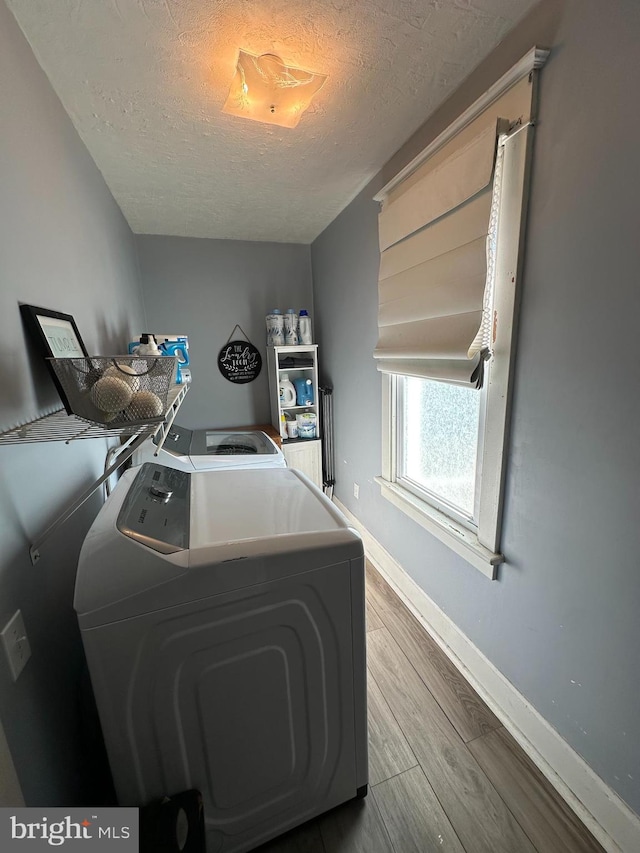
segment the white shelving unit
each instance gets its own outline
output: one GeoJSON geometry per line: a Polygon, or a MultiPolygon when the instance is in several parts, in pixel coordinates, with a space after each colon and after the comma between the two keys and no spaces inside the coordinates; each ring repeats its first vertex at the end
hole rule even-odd
{"type": "Polygon", "coordinates": [[[319,405],[318,359],[317,348],[316,344],[308,345],[273,347],[267,348],[272,425],[280,432],[281,417],[282,413],[293,416],[304,411],[316,413],[316,438],[312,439],[299,438],[295,439],[282,437],[282,449],[289,466],[300,470],[310,478],[318,487],[322,489],[322,468],[321,423],[319,405]],[[299,378],[311,378],[313,393],[313,404],[306,406],[282,406],[278,389],[283,374],[287,374],[290,381],[299,378]]]}
{"type": "Polygon", "coordinates": [[[66,508],[30,546],[31,563],[35,565],[39,558],[39,548],[59,526],[67,520],[134,452],[150,436],[159,435],[158,451],[161,447],[190,386],[182,385],[171,390],[163,419],[146,423],[110,429],[102,425],[90,422],[73,415],[67,415],[63,408],[0,434],[0,445],[63,441],[69,445],[72,441],[96,438],[119,438],[122,443],[110,457],[112,461],[106,466],[103,475],[94,482],[66,508]]]}

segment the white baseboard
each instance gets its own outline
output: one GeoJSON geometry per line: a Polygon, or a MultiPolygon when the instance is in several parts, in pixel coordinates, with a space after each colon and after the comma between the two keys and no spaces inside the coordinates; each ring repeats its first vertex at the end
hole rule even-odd
{"type": "Polygon", "coordinates": [[[428,596],[349,510],[334,498],[335,503],[362,537],[368,559],[392,587],[542,772],[580,819],[609,853],[637,853],[640,849],[640,818],[589,766],[455,624],[428,596]]]}

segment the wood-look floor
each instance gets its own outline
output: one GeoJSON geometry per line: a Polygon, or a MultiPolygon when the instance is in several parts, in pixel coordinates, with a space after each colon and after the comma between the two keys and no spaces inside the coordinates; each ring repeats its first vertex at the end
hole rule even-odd
{"type": "Polygon", "coordinates": [[[427,633],[380,576],[369,564],[367,568],[367,625],[369,748],[370,789],[367,799],[352,801],[259,848],[262,853],[427,853],[445,851],[452,853],[595,853],[603,850],[427,633]]]}

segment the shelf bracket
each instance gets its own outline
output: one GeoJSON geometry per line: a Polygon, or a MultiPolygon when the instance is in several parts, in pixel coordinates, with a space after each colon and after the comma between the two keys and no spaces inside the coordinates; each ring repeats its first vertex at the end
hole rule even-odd
{"type": "Polygon", "coordinates": [[[146,430],[131,438],[122,446],[113,462],[106,466],[102,476],[95,481],[61,513],[31,545],[29,551],[32,565],[36,565],[40,558],[39,550],[42,545],[79,507],[83,505],[100,486],[119,468],[129,459],[140,445],[151,436],[157,435],[161,431],[161,438],[158,445],[158,450],[160,450],[189,387],[185,385],[179,389],[166,413],[163,421],[154,429],[146,430]]]}
{"type": "Polygon", "coordinates": [[[172,404],[164,420],[155,434],[156,435],[160,434],[160,439],[158,442],[154,455],[157,457],[161,450],[173,424],[175,417],[184,397],[186,394],[188,386],[184,386],[183,392],[178,395],[172,404]]]}
{"type": "Polygon", "coordinates": [[[134,437],[134,439],[116,459],[113,463],[106,468],[102,476],[95,481],[62,512],[31,545],[29,550],[32,565],[36,564],[40,558],[39,549],[43,543],[85,503],[91,496],[123,463],[127,461],[139,446],[149,437],[148,433],[142,433],[134,437]]]}

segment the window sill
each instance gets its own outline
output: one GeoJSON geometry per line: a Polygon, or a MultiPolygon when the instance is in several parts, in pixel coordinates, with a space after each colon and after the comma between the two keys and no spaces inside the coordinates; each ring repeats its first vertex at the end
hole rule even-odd
{"type": "Polygon", "coordinates": [[[395,483],[376,476],[375,481],[380,485],[382,496],[388,500],[490,579],[495,580],[497,576],[497,566],[505,560],[501,554],[491,551],[480,543],[476,534],[456,524],[443,513],[429,505],[395,483]]]}

